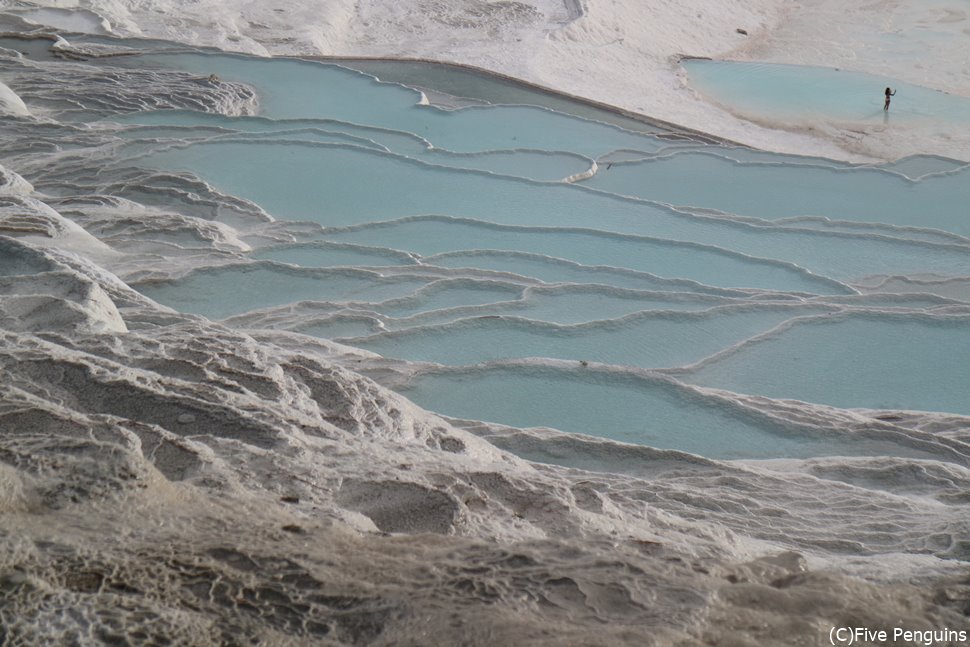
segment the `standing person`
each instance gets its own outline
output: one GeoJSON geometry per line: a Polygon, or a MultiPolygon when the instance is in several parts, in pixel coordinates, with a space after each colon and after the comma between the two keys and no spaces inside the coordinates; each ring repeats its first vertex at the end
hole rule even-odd
{"type": "Polygon", "coordinates": [[[895,95],[896,92],[891,90],[888,86],[885,90],[885,97],[884,110],[888,112],[890,104],[891,100],[891,97],[895,95]]]}

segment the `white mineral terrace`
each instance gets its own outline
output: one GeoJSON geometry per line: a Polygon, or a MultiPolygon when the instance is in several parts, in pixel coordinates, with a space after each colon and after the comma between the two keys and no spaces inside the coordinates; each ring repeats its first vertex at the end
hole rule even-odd
{"type": "Polygon", "coordinates": [[[959,2],[615,0],[270,2],[89,0],[40,3],[0,0],[0,645],[604,645],[825,644],[837,629],[934,631],[933,644],[964,644],[970,625],[970,240],[968,128],[954,124],[970,91],[967,8],[959,2]],[[736,67],[703,92],[690,84],[682,56],[816,66],[785,77],[793,91],[740,100],[765,84],[736,67]],[[362,70],[276,55],[395,57],[456,61],[613,106],[615,111],[449,67],[357,61],[362,70]],[[842,101],[801,112],[792,94],[807,87],[859,99],[861,117],[842,101]],[[888,114],[840,70],[900,88],[888,114]]]}

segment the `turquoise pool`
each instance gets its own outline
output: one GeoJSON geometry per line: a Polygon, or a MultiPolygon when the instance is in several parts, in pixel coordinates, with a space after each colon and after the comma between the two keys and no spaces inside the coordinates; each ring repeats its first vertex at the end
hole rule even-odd
{"type": "MultiPolygon", "coordinates": [[[[410,377],[394,384],[417,403],[446,415],[518,426],[537,426],[723,458],[847,455],[933,456],[940,446],[914,432],[851,433],[811,420],[815,409],[925,410],[965,416],[970,360],[970,303],[957,295],[970,278],[969,167],[961,161],[923,156],[881,166],[863,166],[721,145],[644,123],[639,129],[537,105],[482,104],[451,111],[423,104],[421,92],[331,64],[181,51],[157,54],[124,63],[167,66],[251,84],[262,99],[260,115],[237,118],[186,111],[138,112],[114,118],[127,142],[118,164],[188,173],[264,209],[293,240],[281,244],[265,240],[227,264],[196,269],[177,279],[142,281],[136,288],[165,305],[243,326],[269,326],[331,338],[396,360],[410,377]],[[802,407],[803,415],[765,414],[774,398],[779,411],[802,407]]],[[[786,77],[792,70],[727,68],[690,62],[691,78],[705,76],[760,105],[767,100],[741,84],[776,83],[778,109],[843,110],[839,118],[881,118],[880,87],[871,100],[857,75],[809,70],[799,79],[786,77]]],[[[960,119],[961,101],[939,96],[911,105],[917,90],[900,85],[898,115],[918,119],[930,107],[960,119]]]]}

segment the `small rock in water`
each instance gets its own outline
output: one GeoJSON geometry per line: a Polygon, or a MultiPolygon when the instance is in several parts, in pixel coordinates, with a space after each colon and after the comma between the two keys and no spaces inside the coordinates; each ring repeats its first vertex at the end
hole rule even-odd
{"type": "Polygon", "coordinates": [[[184,424],[195,422],[196,418],[193,414],[186,413],[180,414],[177,418],[177,422],[184,424]]]}

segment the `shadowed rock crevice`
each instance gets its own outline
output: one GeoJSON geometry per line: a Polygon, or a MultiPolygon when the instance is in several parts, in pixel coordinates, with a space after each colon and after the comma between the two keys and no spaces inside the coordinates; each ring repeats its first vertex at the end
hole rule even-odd
{"type": "Polygon", "coordinates": [[[384,532],[413,534],[418,533],[452,534],[462,514],[462,506],[454,496],[418,484],[395,481],[373,481],[348,479],[344,481],[336,497],[337,503],[346,508],[363,514],[372,520],[377,527],[384,532]]]}

